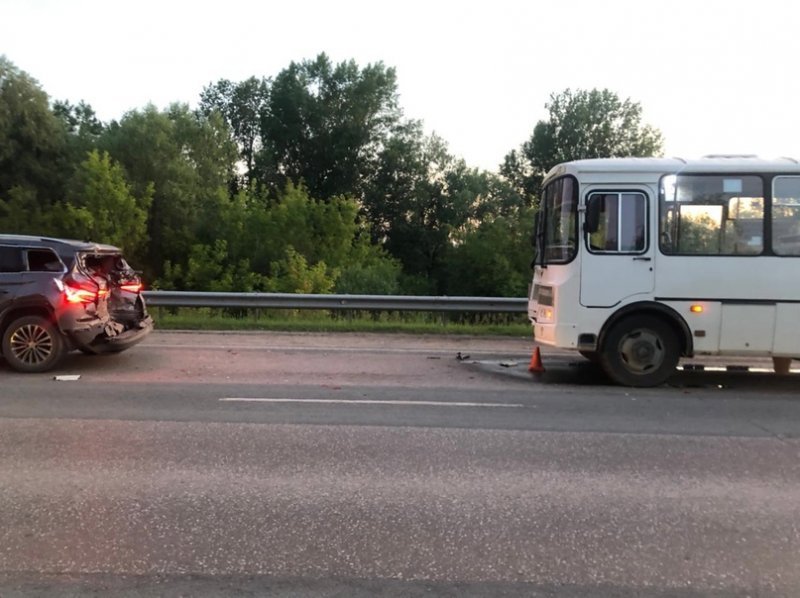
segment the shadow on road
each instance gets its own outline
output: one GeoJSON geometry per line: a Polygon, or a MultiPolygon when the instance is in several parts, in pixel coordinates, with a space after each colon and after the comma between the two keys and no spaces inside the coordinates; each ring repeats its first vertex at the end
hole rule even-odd
{"type": "MultiPolygon", "coordinates": [[[[741,371],[743,370],[721,371],[688,369],[678,371],[660,388],[695,389],[707,389],[749,391],[761,393],[797,393],[800,399],[800,375],[795,373],[786,375],[777,375],[772,373],[741,371]]],[[[501,362],[481,362],[482,366],[500,376],[511,376],[543,385],[554,385],[596,386],[611,387],[616,386],[603,371],[600,366],[580,358],[566,358],[559,356],[544,359],[545,372],[534,374],[528,372],[527,364],[519,363],[509,367],[501,362]]]]}

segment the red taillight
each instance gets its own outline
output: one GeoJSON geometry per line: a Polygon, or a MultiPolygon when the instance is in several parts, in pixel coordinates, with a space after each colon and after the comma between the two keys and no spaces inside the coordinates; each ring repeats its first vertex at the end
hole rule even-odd
{"type": "Polygon", "coordinates": [[[63,289],[67,302],[72,303],[94,303],[98,297],[98,293],[90,290],[65,284],[63,289]]]}
{"type": "Polygon", "coordinates": [[[141,291],[142,287],[142,283],[129,283],[127,284],[122,284],[119,288],[124,291],[132,293],[137,293],[141,291]]]}

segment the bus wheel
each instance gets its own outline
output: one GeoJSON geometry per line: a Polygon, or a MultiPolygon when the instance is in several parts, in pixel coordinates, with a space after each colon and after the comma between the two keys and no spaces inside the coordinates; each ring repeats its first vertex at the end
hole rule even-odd
{"type": "Polygon", "coordinates": [[[628,386],[649,387],[660,385],[668,379],[674,372],[679,359],[679,342],[676,333],[667,323],[656,317],[645,315],[626,317],[614,325],[608,333],[601,349],[600,362],[606,373],[617,383],[628,386]]]}

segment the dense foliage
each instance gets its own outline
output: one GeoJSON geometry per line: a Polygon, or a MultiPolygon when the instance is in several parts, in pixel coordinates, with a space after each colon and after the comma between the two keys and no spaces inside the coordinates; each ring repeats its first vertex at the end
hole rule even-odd
{"type": "Polygon", "coordinates": [[[537,123],[529,140],[525,142],[519,150],[514,150],[507,155],[500,171],[526,193],[534,193],[546,173],[555,165],[570,160],[604,157],[645,157],[662,155],[663,141],[661,133],[652,127],[642,123],[642,110],[640,105],[628,99],[623,100],[609,90],[575,90],[567,89],[560,93],[552,94],[547,104],[548,118],[537,123]]]}
{"type": "Polygon", "coordinates": [[[163,288],[222,291],[332,292],[377,294],[524,295],[530,275],[530,232],[540,176],[557,161],[583,157],[657,154],[661,149],[660,133],[641,124],[641,107],[608,91],[567,91],[551,97],[549,120],[538,122],[530,140],[508,155],[498,174],[477,170],[451,154],[443,139],[423,134],[422,123],[405,118],[398,102],[396,72],[380,63],[360,67],[353,60],[334,65],[324,53],[313,60],[293,63],[273,77],[254,77],[238,82],[221,79],[202,90],[196,111],[181,103],[160,109],[150,105],[129,111],[118,120],[102,123],[87,102],[51,101],[36,80],[0,56],[0,231],[83,238],[120,245],[151,282],[163,288]]]}

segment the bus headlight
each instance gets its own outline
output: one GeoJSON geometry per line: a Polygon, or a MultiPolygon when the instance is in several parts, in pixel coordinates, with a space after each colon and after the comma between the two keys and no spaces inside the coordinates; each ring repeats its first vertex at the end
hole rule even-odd
{"type": "Polygon", "coordinates": [[[549,286],[537,285],[534,290],[538,304],[544,306],[548,306],[552,307],[554,304],[554,292],[553,287],[549,286]]]}
{"type": "Polygon", "coordinates": [[[536,291],[537,299],[537,322],[546,323],[554,321],[554,291],[553,287],[547,286],[539,286],[536,291]]]}
{"type": "Polygon", "coordinates": [[[541,323],[545,323],[552,322],[554,318],[554,307],[540,306],[537,313],[537,322],[541,323]]]}

